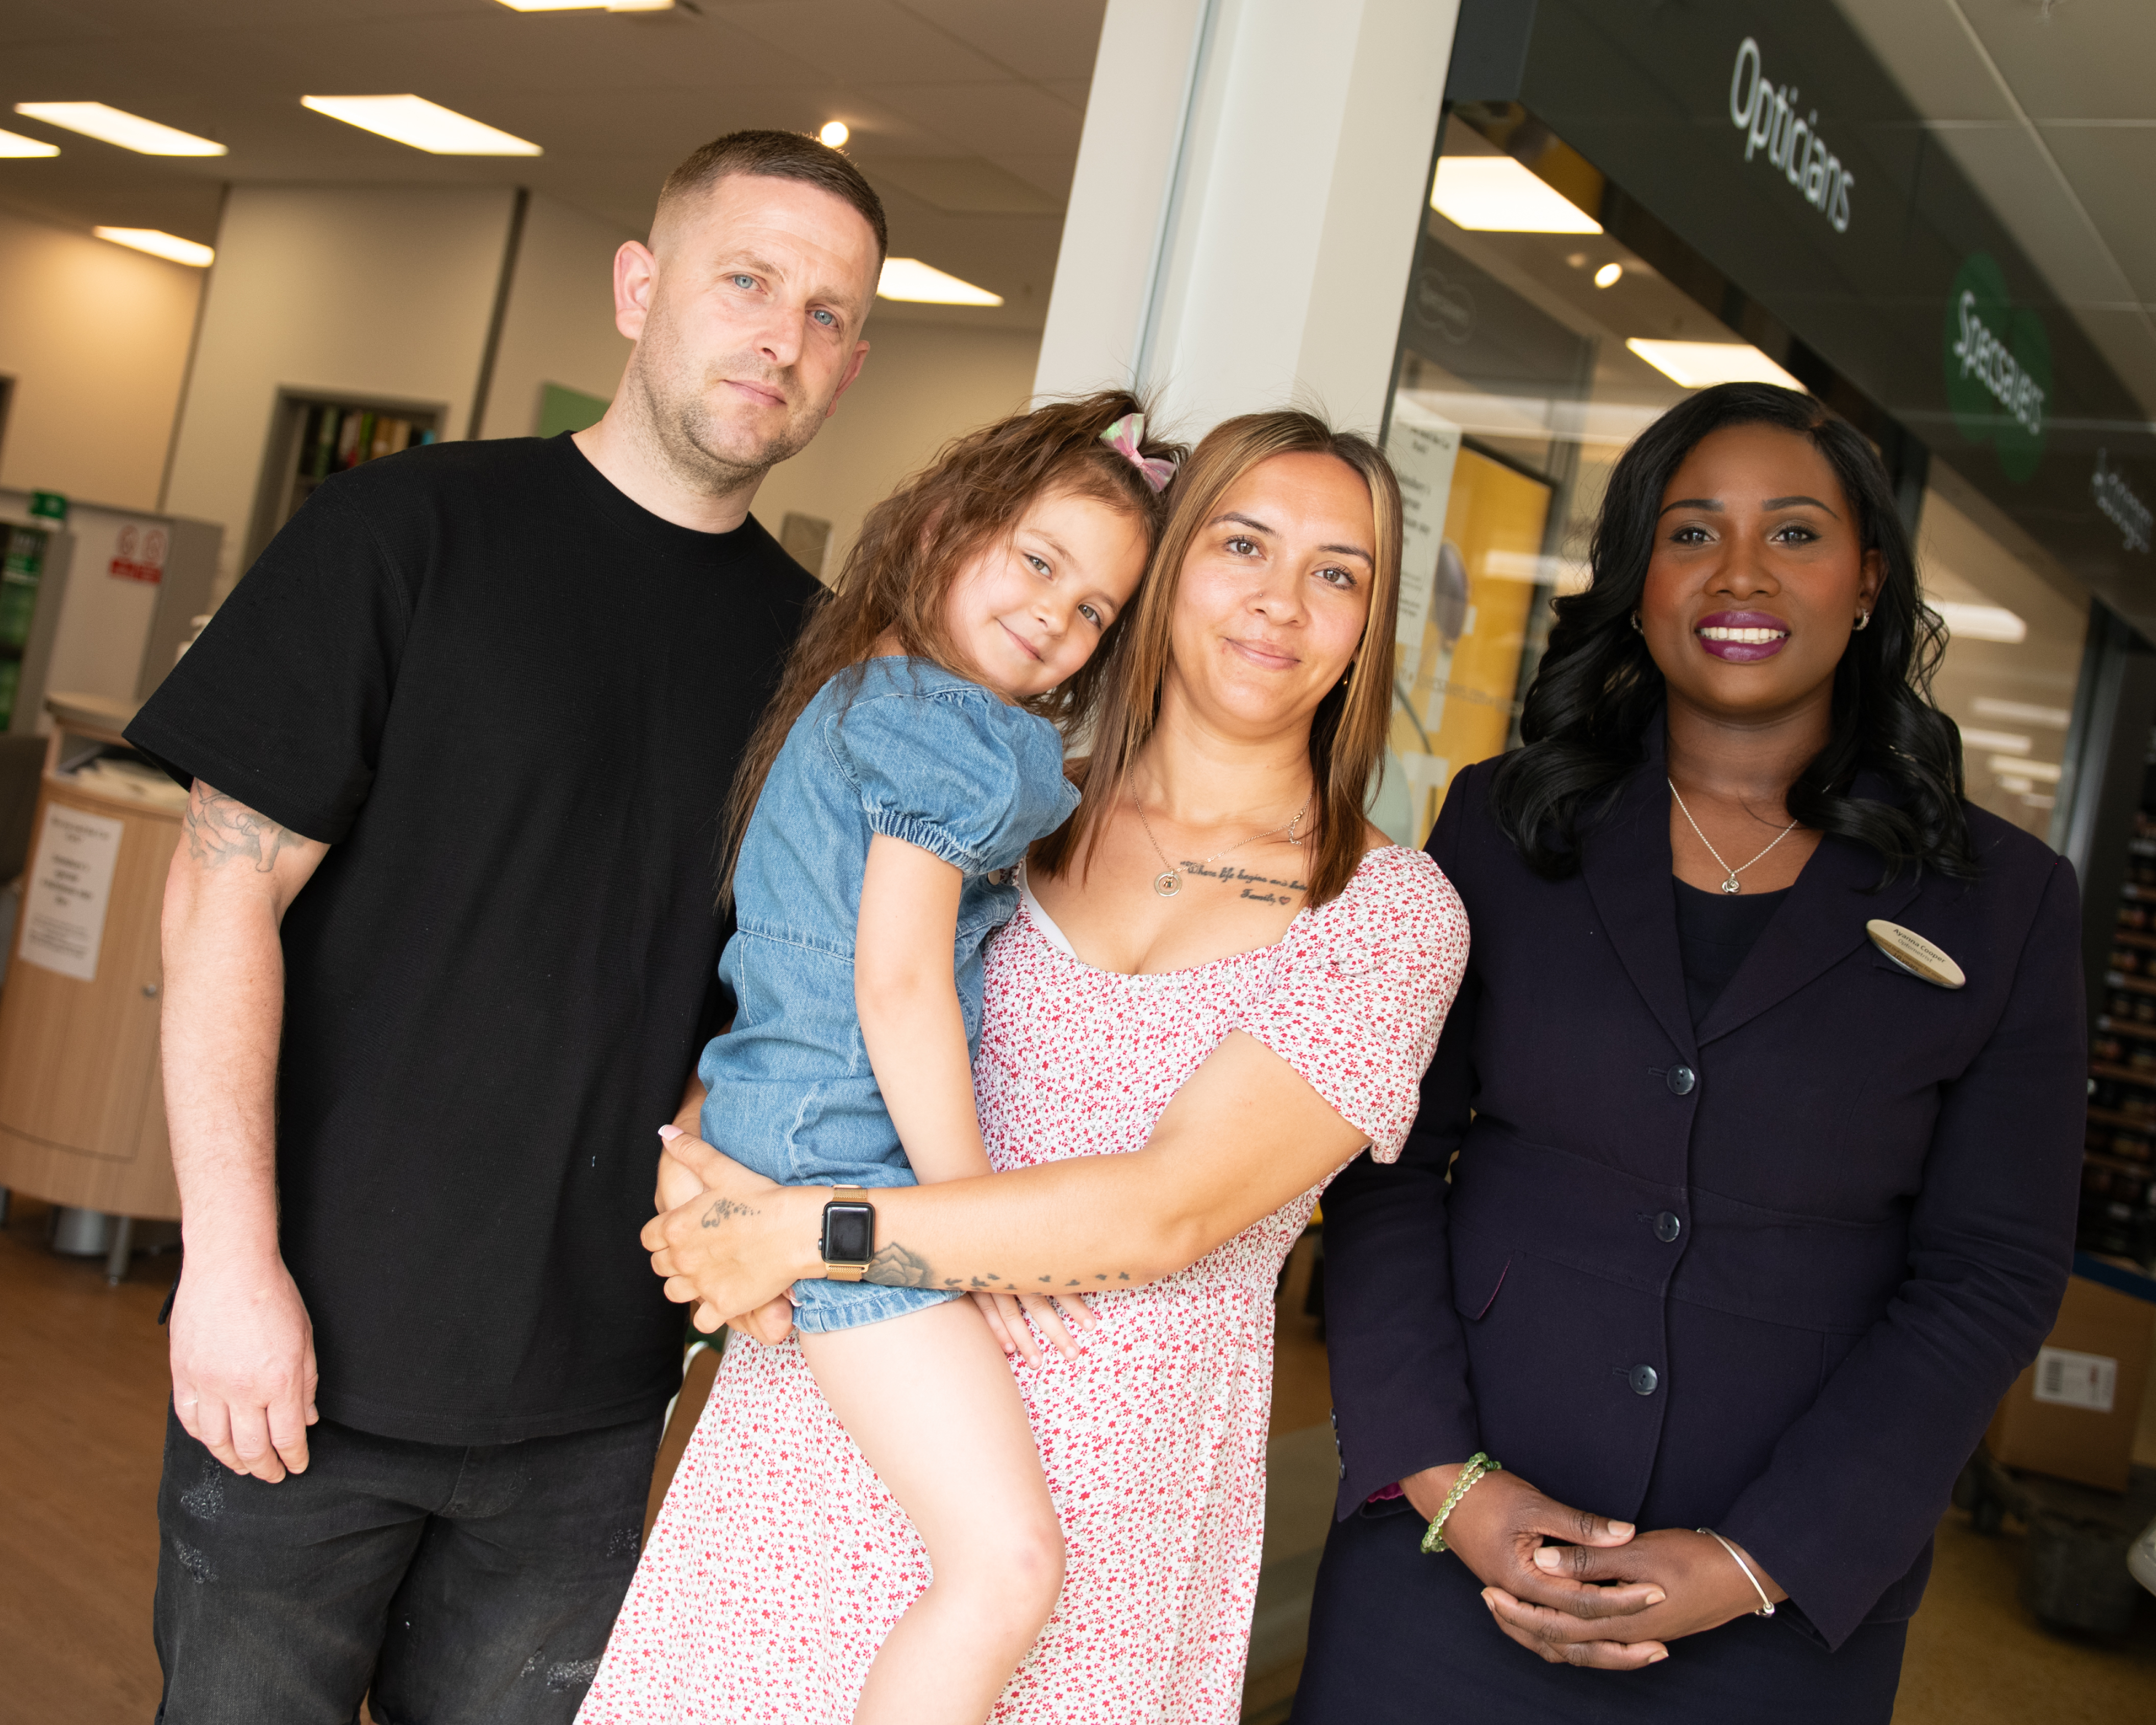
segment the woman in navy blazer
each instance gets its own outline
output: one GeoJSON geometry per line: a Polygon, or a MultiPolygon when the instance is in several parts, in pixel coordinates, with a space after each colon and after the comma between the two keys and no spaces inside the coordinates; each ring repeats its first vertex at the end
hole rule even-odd
{"type": "Polygon", "coordinates": [[[1962,800],[1958,734],[1928,693],[1940,644],[1880,464],[1860,436],[1798,393],[1742,384],[1702,392],[1651,426],[1613,471],[1586,593],[1565,599],[1525,713],[1526,747],[1459,775],[1428,845],[1468,908],[1474,952],[1399,1164],[1354,1163],[1326,1195],[1331,1364],[1342,1477],[1295,1718],[1303,1725],[1533,1718],[1888,1721],[1907,1625],[1928,1577],[1932,1529],[1997,1402],[2049,1332],[2070,1264],[2087,1075],[2076,887],[2070,867],[2038,841],[1962,800]],[[1909,929],[1958,964],[1966,985],[1949,988],[1906,968],[1866,936],[1873,922],[1909,929]],[[1477,1451],[1502,1461],[1456,1498],[1437,1555],[1419,1548],[1477,1451]]]}

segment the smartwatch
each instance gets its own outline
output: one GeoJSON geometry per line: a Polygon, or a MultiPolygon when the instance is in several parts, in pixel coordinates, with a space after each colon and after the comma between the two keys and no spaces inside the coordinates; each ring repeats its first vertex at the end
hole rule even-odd
{"type": "Polygon", "coordinates": [[[827,1281],[860,1282],[873,1257],[875,1212],[861,1187],[844,1184],[833,1187],[833,1197],[824,1208],[820,1250],[827,1281]]]}

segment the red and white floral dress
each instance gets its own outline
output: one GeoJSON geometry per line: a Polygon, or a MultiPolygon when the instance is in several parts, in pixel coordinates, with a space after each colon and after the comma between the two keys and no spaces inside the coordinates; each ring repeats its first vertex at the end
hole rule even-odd
{"type": "MultiPolygon", "coordinates": [[[[1276,1275],[1322,1188],[1314,1188],[1168,1280],[1127,1291],[1087,1290],[1099,1319],[1075,1358],[1014,1366],[1067,1542],[1066,1579],[1056,1611],[991,1715],[999,1725],[1192,1725],[1236,1720],[1261,1550],[1276,1275]]],[[[997,1169],[1139,1149],[1174,1093],[1229,1030],[1244,1030],[1286,1060],[1389,1161],[1416,1113],[1419,1082],[1467,960],[1466,917],[1449,882],[1423,854],[1396,845],[1369,852],[1339,897],[1298,917],[1278,945],[1185,971],[1136,976],[1097,970],[1078,960],[1029,896],[989,950],[976,1095],[988,1152],[997,1169]]],[[[825,1405],[798,1347],[734,1339],[675,1476],[579,1720],[586,1725],[844,1725],[883,1636],[930,1580],[925,1553],[911,1524],[825,1405]]]]}

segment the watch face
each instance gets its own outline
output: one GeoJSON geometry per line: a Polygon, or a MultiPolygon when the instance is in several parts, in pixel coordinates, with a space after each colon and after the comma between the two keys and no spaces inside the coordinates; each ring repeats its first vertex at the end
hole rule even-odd
{"type": "Polygon", "coordinates": [[[873,1250],[874,1209],[865,1203],[831,1202],[825,1206],[822,1255],[827,1262],[846,1264],[865,1264],[871,1258],[873,1250]]]}

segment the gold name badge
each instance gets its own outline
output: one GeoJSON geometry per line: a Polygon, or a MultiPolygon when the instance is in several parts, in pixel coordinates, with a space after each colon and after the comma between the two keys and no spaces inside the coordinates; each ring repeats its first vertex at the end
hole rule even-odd
{"type": "Polygon", "coordinates": [[[1873,944],[1899,966],[1921,979],[1948,989],[1960,989],[1968,979],[1959,966],[1943,950],[1904,927],[1876,918],[1866,923],[1866,932],[1873,944]]]}

